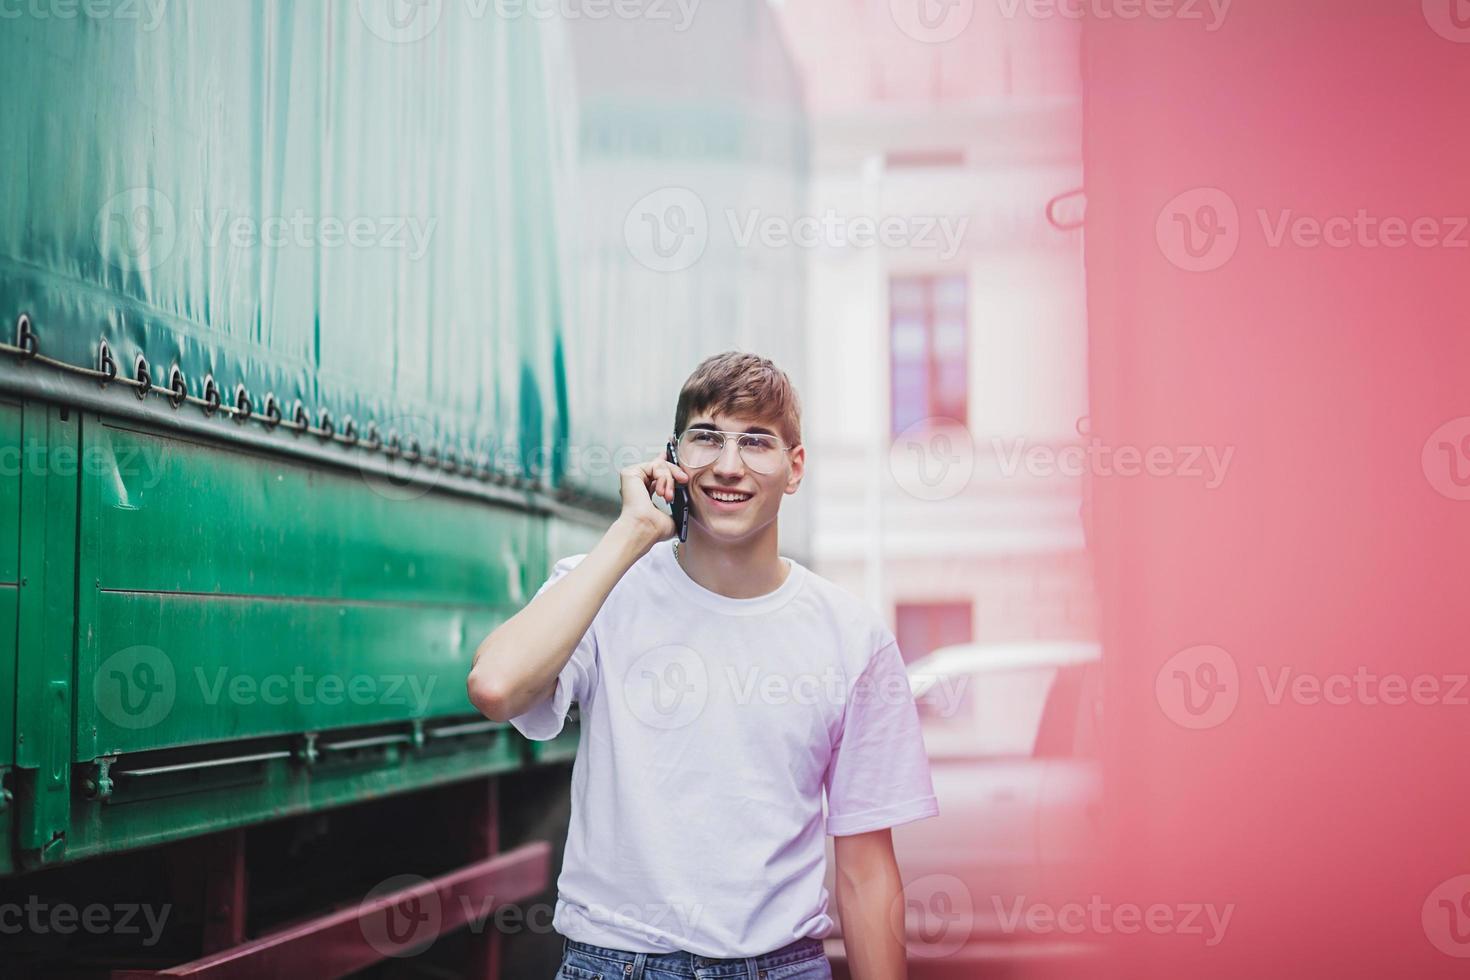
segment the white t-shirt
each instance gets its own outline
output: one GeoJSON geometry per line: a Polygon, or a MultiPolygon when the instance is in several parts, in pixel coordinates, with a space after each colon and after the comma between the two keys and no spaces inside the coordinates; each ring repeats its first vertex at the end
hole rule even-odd
{"type": "MultiPolygon", "coordinates": [[[[878,616],[857,598],[793,561],[783,585],[763,596],[736,600],[705,589],[687,576],[666,540],[649,551],[618,581],[560,675],[553,696],[510,721],[525,736],[542,741],[560,733],[571,701],[580,704],[581,728],[572,775],[570,824],[552,926],[575,941],[637,952],[659,953],[680,950],[711,957],[756,956],[805,937],[824,937],[833,927],[825,881],[825,834],[849,835],[893,826],[939,813],[916,710],[896,640],[878,616]]],[[[579,554],[558,561],[542,592],[585,558],[579,554]]]]}

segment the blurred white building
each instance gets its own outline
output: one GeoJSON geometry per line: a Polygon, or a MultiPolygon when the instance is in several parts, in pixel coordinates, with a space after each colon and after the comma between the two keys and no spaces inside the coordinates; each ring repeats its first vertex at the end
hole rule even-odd
{"type": "MultiPolygon", "coordinates": [[[[1029,17],[1025,5],[917,0],[786,0],[778,8],[804,82],[811,121],[811,184],[799,246],[810,252],[808,348],[804,387],[813,559],[819,571],[885,609],[909,661],[944,643],[1029,638],[1086,639],[1094,633],[1092,591],[1080,515],[1083,482],[1075,453],[1085,431],[1087,343],[1081,233],[1048,222],[1048,201],[1082,188],[1079,24],[1063,17],[1029,17]],[[1070,466],[1047,454],[1071,446],[1070,466]]],[[[1061,224],[1081,218],[1078,192],[1056,203],[1061,224]]]]}

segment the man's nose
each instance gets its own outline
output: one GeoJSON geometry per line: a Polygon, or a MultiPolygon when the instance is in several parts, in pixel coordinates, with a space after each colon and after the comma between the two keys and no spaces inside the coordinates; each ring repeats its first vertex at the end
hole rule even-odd
{"type": "Polygon", "coordinates": [[[726,474],[737,476],[743,473],[744,466],[737,440],[727,438],[714,465],[715,473],[720,474],[726,474]]]}

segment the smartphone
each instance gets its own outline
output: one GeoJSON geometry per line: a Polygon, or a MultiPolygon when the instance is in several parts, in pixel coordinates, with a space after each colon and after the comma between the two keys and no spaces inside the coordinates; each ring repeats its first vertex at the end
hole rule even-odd
{"type": "MultiPolygon", "coordinates": [[[[671,502],[671,514],[675,524],[678,539],[681,543],[687,540],[688,514],[689,510],[688,493],[686,486],[676,481],[673,492],[673,498],[671,502]]],[[[675,465],[679,464],[674,442],[671,440],[666,443],[666,460],[675,465]]]]}

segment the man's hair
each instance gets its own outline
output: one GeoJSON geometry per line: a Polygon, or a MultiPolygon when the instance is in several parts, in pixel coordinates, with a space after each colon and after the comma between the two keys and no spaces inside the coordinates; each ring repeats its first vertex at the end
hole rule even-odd
{"type": "Polygon", "coordinates": [[[797,392],[786,373],[768,359],[755,354],[731,350],[710,356],[699,364],[683,385],[677,403],[674,432],[682,434],[692,415],[701,412],[738,415],[770,423],[790,447],[801,442],[800,404],[797,392]]]}

